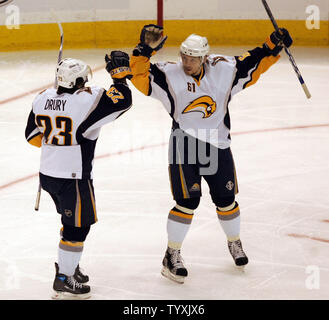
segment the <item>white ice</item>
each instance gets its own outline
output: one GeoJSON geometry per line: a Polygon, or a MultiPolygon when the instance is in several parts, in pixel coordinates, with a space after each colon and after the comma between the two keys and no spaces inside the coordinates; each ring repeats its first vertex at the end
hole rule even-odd
{"type": "MultiPolygon", "coordinates": [[[[170,118],[160,103],[136,91],[132,85],[134,107],[114,123],[103,128],[97,146],[94,167],[94,182],[99,221],[92,227],[87,239],[80,265],[89,276],[93,294],[91,299],[153,300],[182,299],[329,299],[329,73],[329,48],[295,48],[291,50],[313,98],[307,100],[290,63],[283,52],[281,60],[260,78],[257,84],[235,96],[230,105],[232,129],[232,150],[235,158],[240,192],[237,197],[241,210],[241,238],[250,262],[243,273],[236,269],[227,248],[226,239],[219,223],[205,183],[203,183],[203,197],[181,251],[190,274],[182,286],[160,276],[161,263],[167,244],[166,225],[168,212],[174,206],[169,185],[167,165],[167,149],[171,124],[170,118]]],[[[49,195],[43,191],[39,211],[34,211],[40,150],[29,145],[24,138],[25,124],[37,89],[53,83],[57,51],[42,51],[0,53],[0,209],[0,299],[49,299],[52,291],[59,238],[60,218],[49,195]]],[[[64,56],[83,59],[96,69],[92,83],[108,88],[111,83],[110,77],[103,68],[105,49],[88,50],[64,50],[64,56]]],[[[164,48],[152,60],[178,60],[178,48],[164,48]]],[[[212,53],[239,55],[251,47],[212,47],[212,53]]],[[[131,52],[132,48],[121,48],[131,52]]]]}

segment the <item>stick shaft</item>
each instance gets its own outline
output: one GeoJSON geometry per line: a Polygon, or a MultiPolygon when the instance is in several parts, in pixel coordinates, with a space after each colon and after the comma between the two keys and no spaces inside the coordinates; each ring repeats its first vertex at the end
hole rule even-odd
{"type": "MultiPolygon", "coordinates": [[[[60,22],[57,22],[60,32],[60,45],[57,62],[58,64],[62,59],[63,48],[64,38],[64,34],[62,26],[60,22]]],[[[39,183],[36,200],[35,205],[35,211],[38,211],[39,209],[40,200],[41,196],[41,186],[40,181],[39,183]]],[[[55,76],[55,88],[57,88],[57,79],[55,76]]],[[[53,11],[53,14],[57,21],[57,18],[53,11]]]]}
{"type": "Polygon", "coordinates": [[[279,28],[273,15],[266,1],[267,0],[262,0],[262,2],[267,13],[276,31],[280,30],[279,29],[279,28]]]}
{"type": "Polygon", "coordinates": [[[60,46],[58,58],[58,64],[62,59],[63,48],[64,38],[64,34],[62,26],[60,22],[57,22],[58,26],[59,26],[60,34],[60,46]]]}
{"type": "MultiPolygon", "coordinates": [[[[59,63],[62,59],[63,48],[64,38],[64,34],[62,26],[60,22],[57,22],[60,32],[60,46],[58,56],[57,63],[59,63]]],[[[57,88],[57,79],[55,76],[55,88],[57,88]]]]}
{"type": "MultiPolygon", "coordinates": [[[[301,74],[293,57],[289,49],[290,48],[288,48],[284,46],[285,51],[288,56],[291,63],[305,94],[308,99],[311,98],[311,95],[307,87],[301,74]]],[[[267,0],[262,0],[262,2],[267,13],[276,31],[279,31],[279,28],[277,23],[266,1],[267,0]]]]}
{"type": "Polygon", "coordinates": [[[40,200],[41,194],[41,185],[39,181],[39,185],[36,199],[35,206],[35,211],[38,211],[39,209],[40,200]]]}
{"type": "Polygon", "coordinates": [[[293,57],[291,53],[290,52],[289,48],[285,47],[284,46],[285,52],[286,52],[293,67],[296,74],[303,89],[307,98],[311,98],[311,95],[307,87],[301,74],[293,57]]]}

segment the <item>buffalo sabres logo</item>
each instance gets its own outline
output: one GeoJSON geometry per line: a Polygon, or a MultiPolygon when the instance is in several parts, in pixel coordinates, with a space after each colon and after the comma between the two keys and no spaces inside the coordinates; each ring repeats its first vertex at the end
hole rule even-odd
{"type": "Polygon", "coordinates": [[[200,112],[203,113],[203,118],[209,118],[216,110],[216,103],[211,97],[207,96],[203,96],[194,100],[184,109],[182,113],[196,112],[200,112]]]}

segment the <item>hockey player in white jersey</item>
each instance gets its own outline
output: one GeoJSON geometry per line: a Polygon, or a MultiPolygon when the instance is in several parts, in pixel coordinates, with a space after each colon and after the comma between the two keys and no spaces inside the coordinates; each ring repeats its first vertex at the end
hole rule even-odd
{"type": "Polygon", "coordinates": [[[199,205],[201,194],[201,177],[207,182],[220,224],[227,237],[229,251],[238,267],[248,264],[248,259],[242,247],[240,236],[240,209],[235,197],[238,192],[238,187],[233,157],[230,148],[230,118],[228,105],[233,95],[255,83],[263,72],[264,72],[280,58],[279,53],[285,44],[288,48],[293,42],[287,30],[281,28],[279,32],[273,32],[263,45],[247,52],[240,56],[225,56],[217,54],[209,54],[209,46],[206,38],[195,34],[190,35],[180,46],[181,61],[177,63],[168,62],[150,63],[151,56],[161,49],[166,39],[162,27],[155,25],[146,25],[142,30],[139,43],[133,52],[130,63],[133,75],[132,81],[135,87],[145,94],[161,101],[173,121],[169,147],[169,173],[173,197],[176,202],[175,207],[170,210],[167,222],[168,246],[163,261],[162,275],[182,284],[188,274],[181,255],[182,244],[191,224],[195,210],[199,205]]]}
{"type": "Polygon", "coordinates": [[[37,147],[41,147],[40,178],[41,187],[50,194],[56,206],[57,212],[61,214],[62,229],[58,252],[58,263],[55,263],[56,274],[53,286],[55,299],[75,298],[82,299],[90,297],[90,286],[84,284],[90,279],[80,271],[79,264],[85,240],[92,224],[97,222],[96,204],[94,192],[92,171],[94,159],[95,146],[102,126],[116,119],[129,109],[132,103],[131,92],[125,80],[132,77],[129,65],[129,56],[123,51],[112,51],[110,57],[106,55],[106,68],[113,80],[113,84],[108,91],[98,86],[87,87],[88,76],[91,72],[90,67],[81,60],[67,58],[60,61],[56,69],[57,88],[51,88],[42,92],[34,99],[28,120],[25,135],[28,142],[37,147]]]}

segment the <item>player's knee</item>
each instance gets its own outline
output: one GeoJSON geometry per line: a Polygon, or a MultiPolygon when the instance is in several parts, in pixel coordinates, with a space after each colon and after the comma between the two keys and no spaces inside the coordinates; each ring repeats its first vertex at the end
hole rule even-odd
{"type": "Polygon", "coordinates": [[[227,207],[231,205],[235,202],[235,196],[233,195],[234,196],[222,197],[216,196],[212,198],[215,205],[219,208],[223,208],[227,207]]]}
{"type": "Polygon", "coordinates": [[[199,205],[200,201],[200,197],[194,197],[196,198],[180,199],[176,200],[176,203],[180,206],[191,210],[195,210],[199,205]]]}
{"type": "Polygon", "coordinates": [[[62,236],[66,241],[73,241],[80,242],[84,242],[90,230],[90,226],[84,227],[75,227],[67,225],[63,225],[63,229],[62,236]]]}

